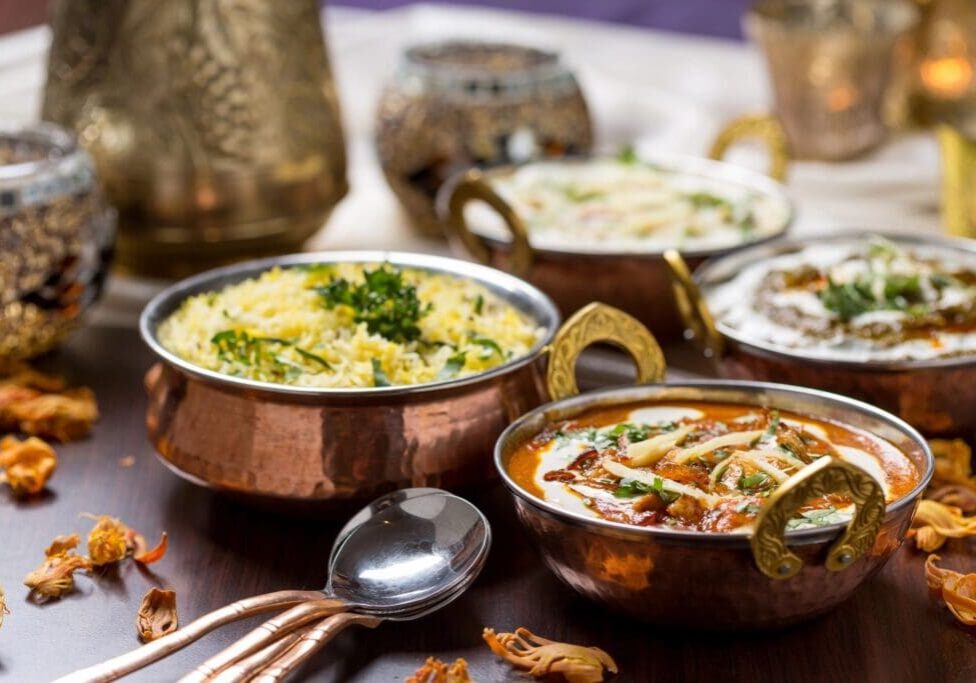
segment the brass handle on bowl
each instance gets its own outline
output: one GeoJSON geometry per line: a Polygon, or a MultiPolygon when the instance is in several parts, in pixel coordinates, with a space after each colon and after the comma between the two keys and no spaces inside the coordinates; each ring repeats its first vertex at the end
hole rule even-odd
{"type": "Polygon", "coordinates": [[[786,524],[806,502],[813,498],[836,492],[848,492],[856,508],[854,515],[840,538],[830,547],[825,564],[830,571],[843,571],[872,548],[885,515],[885,499],[880,485],[865,471],[845,461],[831,457],[822,457],[793,475],[776,490],[758,515],[751,545],[757,568],[772,579],[785,579],[797,575],[804,562],[787,547],[785,536],[786,524]]]}
{"type": "Polygon", "coordinates": [[[757,115],[745,115],[732,120],[721,130],[712,145],[708,155],[711,159],[722,160],[729,149],[743,139],[756,138],[762,141],[766,146],[770,163],[768,175],[775,180],[782,182],[786,181],[788,165],[790,157],[788,140],[783,126],[775,116],[764,114],[757,115]]]}
{"type": "Polygon", "coordinates": [[[548,350],[547,388],[551,399],[556,400],[576,395],[578,391],[575,374],[576,361],[583,350],[594,343],[605,342],[615,345],[628,353],[632,358],[637,368],[637,382],[643,384],[660,382],[664,380],[666,364],[661,348],[651,333],[636,319],[620,310],[605,304],[594,302],[579,310],[564,323],[555,336],[548,350]]]}
{"type": "Polygon", "coordinates": [[[515,275],[525,276],[533,262],[534,258],[524,223],[511,206],[493,190],[479,169],[470,169],[457,182],[447,189],[448,193],[446,211],[442,209],[442,219],[446,221],[447,226],[462,243],[473,258],[487,265],[492,265],[492,250],[485,240],[471,231],[464,214],[464,208],[470,201],[477,200],[483,201],[495,210],[503,220],[512,236],[509,270],[515,275]]]}
{"type": "Polygon", "coordinates": [[[724,339],[716,327],[714,319],[684,259],[677,250],[669,249],[663,254],[672,288],[673,295],[680,314],[685,324],[692,332],[697,343],[708,357],[720,358],[724,352],[724,339]]]}

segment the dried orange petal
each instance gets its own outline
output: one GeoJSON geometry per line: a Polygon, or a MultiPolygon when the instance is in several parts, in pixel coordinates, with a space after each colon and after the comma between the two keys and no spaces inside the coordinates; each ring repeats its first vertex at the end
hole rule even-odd
{"type": "Polygon", "coordinates": [[[93,565],[100,566],[123,560],[129,553],[129,547],[127,541],[128,527],[118,519],[105,515],[95,517],[96,523],[89,534],[87,542],[88,551],[93,565]]]}
{"type": "Polygon", "coordinates": [[[935,563],[941,559],[938,555],[933,554],[927,558],[925,566],[927,584],[931,590],[939,594],[956,619],[965,625],[976,626],[976,574],[964,574],[938,567],[935,563]]]}
{"type": "Polygon", "coordinates": [[[960,508],[963,512],[971,514],[976,512],[976,488],[960,484],[948,484],[927,492],[926,497],[931,500],[960,508]]]}
{"type": "Polygon", "coordinates": [[[0,477],[0,481],[5,481],[16,496],[26,496],[36,494],[43,490],[47,482],[57,467],[57,457],[52,447],[37,437],[30,437],[23,442],[10,436],[0,441],[0,468],[5,469],[0,477]]]}
{"type": "Polygon", "coordinates": [[[78,534],[72,534],[70,535],[60,535],[56,537],[45,551],[45,557],[51,557],[57,555],[64,554],[80,545],[80,538],[78,534]]]}
{"type": "Polygon", "coordinates": [[[553,674],[559,674],[570,683],[598,683],[603,680],[604,670],[617,674],[617,666],[611,657],[602,649],[554,641],[537,636],[521,626],[513,633],[496,634],[493,629],[484,628],[483,638],[493,653],[537,678],[543,678],[553,674]]]}
{"type": "Polygon", "coordinates": [[[976,484],[972,477],[971,459],[972,455],[971,450],[967,443],[960,439],[947,440],[939,439],[931,439],[929,444],[935,457],[935,471],[933,479],[933,486],[939,486],[952,483],[976,488],[976,484]]]}
{"type": "Polygon", "coordinates": [[[168,534],[164,531],[159,542],[156,547],[151,550],[147,549],[145,540],[142,535],[135,533],[131,533],[129,543],[132,551],[134,560],[142,564],[151,564],[163,558],[168,548],[168,534]]]}
{"type": "Polygon", "coordinates": [[[136,619],[136,626],[139,637],[142,642],[149,642],[177,630],[178,622],[175,591],[169,590],[163,590],[153,587],[146,593],[141,602],[136,619]]]}
{"type": "Polygon", "coordinates": [[[0,361],[0,374],[3,378],[3,383],[24,387],[28,387],[49,392],[57,392],[63,390],[65,386],[63,378],[38,371],[23,361],[11,360],[0,361]]]}
{"type": "Polygon", "coordinates": [[[976,517],[965,517],[960,508],[935,501],[925,499],[920,502],[912,523],[916,544],[920,549],[930,552],[940,547],[947,538],[960,538],[976,535],[976,517]]]}

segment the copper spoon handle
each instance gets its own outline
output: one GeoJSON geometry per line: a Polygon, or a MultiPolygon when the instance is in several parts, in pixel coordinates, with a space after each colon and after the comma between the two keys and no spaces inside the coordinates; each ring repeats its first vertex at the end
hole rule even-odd
{"type": "Polygon", "coordinates": [[[345,602],[334,599],[320,599],[299,604],[286,612],[265,622],[237,641],[200,665],[192,672],[180,679],[179,683],[204,683],[238,661],[262,649],[306,624],[343,611],[348,607],[345,602]]]}
{"type": "Polygon", "coordinates": [[[383,620],[377,617],[347,612],[334,615],[320,621],[302,635],[297,642],[276,657],[266,657],[267,665],[253,677],[238,679],[239,683],[250,680],[254,683],[277,683],[284,680],[287,676],[311,657],[347,626],[353,624],[359,624],[373,629],[383,620]]]}
{"type": "Polygon", "coordinates": [[[269,662],[274,660],[281,655],[299,640],[301,636],[316,626],[314,622],[280,638],[263,649],[238,661],[215,676],[209,679],[207,683],[229,683],[249,681],[269,662]]]}
{"type": "Polygon", "coordinates": [[[320,591],[303,591],[291,590],[273,592],[240,600],[202,616],[177,631],[129,652],[84,669],[78,670],[59,679],[54,683],[103,683],[115,680],[127,674],[142,668],[194,642],[211,631],[228,623],[258,614],[289,607],[309,601],[322,599],[323,595],[320,591]]]}

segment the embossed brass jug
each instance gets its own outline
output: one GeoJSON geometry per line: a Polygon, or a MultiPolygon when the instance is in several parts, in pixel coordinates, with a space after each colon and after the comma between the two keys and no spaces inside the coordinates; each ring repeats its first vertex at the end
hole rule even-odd
{"type": "Polygon", "coordinates": [[[178,275],[253,255],[292,251],[321,226],[347,189],[343,135],[316,0],[292,0],[276,3],[259,0],[58,0],[52,15],[53,40],[43,110],[44,118],[75,128],[94,160],[109,197],[119,211],[118,261],[127,269],[150,275],[178,275]]]}

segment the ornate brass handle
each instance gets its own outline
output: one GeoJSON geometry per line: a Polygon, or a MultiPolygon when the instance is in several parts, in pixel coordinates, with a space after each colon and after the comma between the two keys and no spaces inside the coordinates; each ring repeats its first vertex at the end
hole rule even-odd
{"type": "Polygon", "coordinates": [[[782,125],[775,116],[764,114],[742,116],[732,120],[722,129],[714,141],[709,152],[709,159],[722,160],[730,147],[744,139],[757,138],[765,144],[769,157],[769,168],[768,175],[775,180],[782,182],[786,181],[788,165],[790,157],[788,140],[782,125]]]}
{"type": "Polygon", "coordinates": [[[842,460],[830,457],[822,457],[795,474],[780,486],[757,517],[755,531],[751,539],[753,556],[760,571],[774,579],[785,579],[797,575],[804,562],[787,547],[784,536],[786,524],[806,502],[813,498],[841,491],[849,493],[856,507],[855,513],[843,534],[830,548],[825,565],[831,572],[844,570],[872,548],[885,515],[885,499],[880,485],[863,470],[842,460]]]}
{"type": "Polygon", "coordinates": [[[475,200],[484,201],[500,215],[511,234],[512,239],[509,271],[519,276],[525,276],[532,264],[534,258],[524,223],[511,206],[494,191],[478,168],[467,171],[449,190],[446,209],[441,208],[442,219],[465,247],[472,257],[487,265],[491,265],[492,250],[485,240],[471,231],[464,216],[464,209],[468,202],[475,200]]]}
{"type": "Polygon", "coordinates": [[[692,332],[697,343],[708,357],[720,358],[724,352],[724,339],[715,324],[714,319],[685,261],[678,251],[669,248],[663,255],[671,283],[673,295],[680,314],[685,324],[692,332]]]}
{"type": "Polygon", "coordinates": [[[664,378],[666,366],[662,350],[654,337],[639,321],[620,310],[604,304],[594,302],[581,309],[568,319],[556,334],[549,348],[547,386],[550,397],[555,400],[575,395],[579,392],[575,375],[575,366],[580,353],[587,347],[598,342],[607,342],[619,347],[629,353],[637,367],[637,380],[640,384],[661,382],[664,378]]]}

